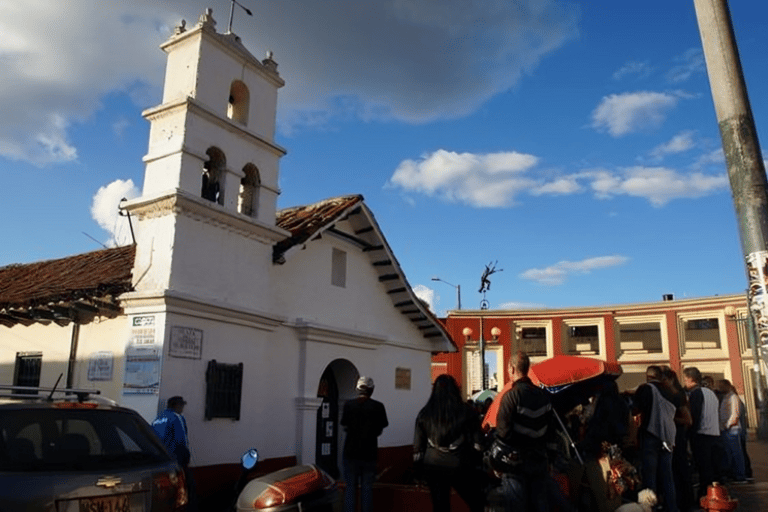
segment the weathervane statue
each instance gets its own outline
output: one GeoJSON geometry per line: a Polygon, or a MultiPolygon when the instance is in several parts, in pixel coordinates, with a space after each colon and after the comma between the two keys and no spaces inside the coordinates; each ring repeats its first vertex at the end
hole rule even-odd
{"type": "Polygon", "coordinates": [[[481,277],[481,286],[478,292],[483,294],[483,298],[481,302],[481,309],[488,309],[488,303],[485,297],[485,293],[490,290],[491,283],[489,277],[491,275],[497,272],[503,271],[503,269],[496,269],[497,262],[491,262],[485,266],[485,269],[481,277]]]}

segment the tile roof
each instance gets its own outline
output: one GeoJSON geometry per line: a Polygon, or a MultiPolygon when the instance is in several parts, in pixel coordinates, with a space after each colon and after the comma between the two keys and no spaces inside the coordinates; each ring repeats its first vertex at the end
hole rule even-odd
{"type": "Polygon", "coordinates": [[[108,309],[117,308],[117,296],[132,289],[131,279],[135,253],[135,246],[126,246],[95,251],[64,258],[26,264],[14,264],[0,268],[0,313],[6,324],[12,322],[5,317],[16,315],[17,320],[33,310],[41,310],[46,317],[51,311],[48,307],[54,305],[65,308],[73,306],[101,309],[106,306],[108,309]]]}
{"type": "Polygon", "coordinates": [[[277,226],[290,232],[291,236],[275,245],[273,251],[273,260],[278,263],[290,248],[304,243],[310,239],[321,229],[336,221],[337,217],[351,207],[363,201],[363,195],[350,195],[331,198],[312,204],[287,208],[277,212],[276,217],[277,226]]]}

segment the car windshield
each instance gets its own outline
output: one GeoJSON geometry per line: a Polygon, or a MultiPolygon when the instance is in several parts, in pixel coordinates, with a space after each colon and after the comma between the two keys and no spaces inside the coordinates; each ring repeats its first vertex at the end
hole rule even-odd
{"type": "Polygon", "coordinates": [[[0,416],[0,471],[13,471],[70,470],[74,471],[105,470],[144,464],[167,462],[169,458],[152,431],[140,417],[132,413],[116,410],[65,408],[5,409],[0,416]]]}

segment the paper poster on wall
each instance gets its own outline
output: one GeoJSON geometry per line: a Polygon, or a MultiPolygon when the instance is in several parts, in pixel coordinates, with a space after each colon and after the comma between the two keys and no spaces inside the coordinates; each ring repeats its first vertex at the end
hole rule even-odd
{"type": "Polygon", "coordinates": [[[202,353],[203,331],[200,329],[178,326],[172,326],[169,347],[169,355],[173,357],[197,359],[201,359],[202,353]]]}
{"type": "Polygon", "coordinates": [[[326,419],[329,418],[330,414],[330,405],[328,402],[324,402],[321,406],[321,410],[322,418],[326,419]]]}
{"type": "Polygon", "coordinates": [[[321,448],[321,455],[325,456],[330,455],[331,451],[331,444],[329,443],[322,443],[321,448]]]}
{"type": "Polygon", "coordinates": [[[113,362],[114,360],[113,353],[109,351],[102,351],[91,354],[88,367],[88,381],[111,381],[113,377],[113,362]]]}
{"type": "Polygon", "coordinates": [[[326,437],[333,437],[334,433],[333,432],[333,422],[331,421],[327,421],[325,425],[325,433],[326,437]]]}
{"type": "Polygon", "coordinates": [[[125,376],[123,390],[123,394],[159,394],[160,369],[160,349],[155,346],[150,347],[142,346],[130,346],[126,351],[126,361],[125,376]]]}

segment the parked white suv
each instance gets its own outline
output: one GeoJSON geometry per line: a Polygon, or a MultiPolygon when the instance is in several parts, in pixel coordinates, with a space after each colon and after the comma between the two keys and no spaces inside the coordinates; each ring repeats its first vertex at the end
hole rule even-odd
{"type": "Polygon", "coordinates": [[[125,512],[159,512],[183,510],[187,503],[187,494],[182,470],[167,452],[149,424],[137,413],[98,396],[98,391],[64,389],[58,390],[12,386],[0,386],[0,510],[7,512],[21,511],[68,512],[96,511],[125,512]]]}

